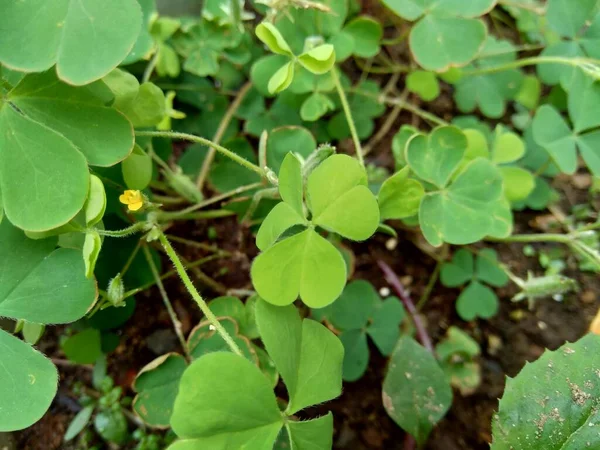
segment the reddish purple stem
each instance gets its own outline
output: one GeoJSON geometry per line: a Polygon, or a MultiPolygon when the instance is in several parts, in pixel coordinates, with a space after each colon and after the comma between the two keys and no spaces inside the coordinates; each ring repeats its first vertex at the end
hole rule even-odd
{"type": "Polygon", "coordinates": [[[418,339],[423,346],[430,352],[434,354],[433,346],[424,324],[409,294],[404,287],[398,277],[390,267],[384,262],[378,259],[377,263],[383,272],[386,279],[400,298],[406,309],[409,313],[412,319],[416,329],[418,339]]]}

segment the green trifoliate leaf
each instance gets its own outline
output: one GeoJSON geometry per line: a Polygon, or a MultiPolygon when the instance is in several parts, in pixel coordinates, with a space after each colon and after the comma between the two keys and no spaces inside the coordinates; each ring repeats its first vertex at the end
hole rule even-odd
{"type": "Polygon", "coordinates": [[[522,139],[515,133],[507,131],[500,127],[498,127],[495,134],[495,137],[492,148],[492,153],[491,157],[492,161],[498,164],[514,162],[522,158],[525,153],[525,145],[522,139]]]}
{"type": "Polygon", "coordinates": [[[336,328],[340,330],[345,330],[360,329],[366,326],[368,321],[381,302],[378,294],[374,287],[368,282],[364,280],[356,280],[346,286],[342,294],[331,306],[327,317],[336,328]]]}
{"type": "Polygon", "coordinates": [[[262,22],[257,26],[255,31],[256,35],[273,53],[289,56],[294,56],[289,46],[277,28],[272,24],[268,22],[262,22]]]}
{"type": "Polygon", "coordinates": [[[274,94],[278,93],[287,89],[293,80],[294,70],[294,66],[292,62],[288,62],[279,68],[268,81],[268,91],[270,94],[274,94]]]}
{"type": "Polygon", "coordinates": [[[488,287],[477,281],[472,281],[460,295],[457,300],[456,307],[457,312],[462,319],[468,321],[478,318],[488,319],[492,317],[497,313],[499,306],[499,302],[495,293],[488,287]]]}
{"type": "Polygon", "coordinates": [[[306,121],[312,122],[316,121],[329,112],[335,110],[335,105],[331,99],[326,95],[319,92],[313,92],[303,103],[300,112],[302,119],[306,121]]]}
{"type": "Polygon", "coordinates": [[[343,354],[343,348],[337,337],[324,326],[310,319],[301,319],[295,306],[278,307],[259,300],[256,306],[256,318],[261,337],[269,354],[272,358],[285,383],[290,400],[285,414],[291,415],[306,407],[324,402],[341,395],[341,374],[343,354]]]}
{"type": "Polygon", "coordinates": [[[461,245],[478,241],[489,233],[495,220],[491,213],[495,208],[495,204],[502,192],[502,177],[497,168],[490,162],[484,159],[478,158],[471,162],[449,187],[443,190],[426,194],[421,202],[419,213],[419,222],[425,237],[433,246],[438,246],[445,242],[461,245]]]}
{"type": "Polygon", "coordinates": [[[280,241],[259,255],[254,261],[251,271],[253,283],[259,295],[271,303],[278,305],[290,305],[299,295],[303,302],[309,306],[318,308],[323,307],[333,302],[341,294],[346,278],[346,265],[339,251],[330,243],[313,230],[308,229],[300,233],[280,241]]]}
{"type": "Polygon", "coordinates": [[[421,98],[426,101],[431,101],[437,98],[440,93],[440,88],[438,80],[434,73],[425,71],[418,70],[413,72],[412,72],[407,76],[406,83],[407,89],[417,94],[421,98]]]}
{"type": "Polygon", "coordinates": [[[493,423],[493,442],[491,446],[492,450],[506,450],[517,447],[530,440],[532,449],[580,449],[591,448],[598,443],[597,426],[600,419],[597,406],[597,400],[600,395],[597,371],[599,363],[600,339],[597,335],[589,334],[577,342],[566,344],[555,351],[547,351],[536,361],[525,366],[515,379],[507,379],[506,388],[493,423]]]}
{"type": "Polygon", "coordinates": [[[406,145],[405,155],[408,163],[417,176],[424,180],[432,183],[441,188],[445,186],[463,158],[468,144],[466,137],[460,129],[452,126],[444,126],[435,129],[429,136],[419,135],[414,136],[406,145]]]}
{"type": "Polygon", "coordinates": [[[29,0],[5,5],[0,23],[4,38],[0,44],[0,62],[8,67],[25,72],[42,72],[56,64],[56,71],[60,79],[74,85],[84,85],[103,77],[127,57],[141,31],[142,15],[138,2],[134,0],[107,0],[102,2],[91,0],[76,2],[65,0],[48,3],[43,0],[29,0]]]}
{"type": "Polygon", "coordinates": [[[170,447],[174,449],[209,448],[214,449],[240,448],[250,445],[254,448],[264,450],[271,449],[283,423],[276,399],[267,379],[256,366],[243,357],[227,352],[216,352],[204,356],[190,365],[183,374],[171,419],[171,425],[174,431],[182,440],[170,447]]]}
{"type": "Polygon", "coordinates": [[[312,73],[317,74],[323,74],[329,71],[335,63],[335,54],[334,47],[330,44],[323,44],[304,53],[298,56],[298,62],[304,67],[312,73]]]}
{"type": "Polygon", "coordinates": [[[337,233],[347,238],[359,241],[367,239],[375,232],[379,223],[379,210],[376,199],[368,188],[366,172],[356,160],[346,155],[337,154],[328,158],[315,169],[308,178],[307,187],[307,199],[312,215],[312,223],[337,233]]]}
{"type": "Polygon", "coordinates": [[[269,213],[262,223],[256,237],[256,244],[260,251],[265,251],[278,240],[281,235],[290,228],[296,225],[300,225],[305,223],[304,218],[297,213],[289,203],[281,202],[276,205],[269,213]]]}
{"type": "Polygon", "coordinates": [[[402,17],[408,20],[413,21],[425,14],[433,12],[462,17],[478,17],[490,11],[496,3],[496,0],[474,0],[467,3],[457,0],[411,0],[407,1],[401,0],[386,0],[385,4],[397,14],[402,17]]]}
{"type": "Polygon", "coordinates": [[[379,350],[383,355],[387,356],[391,354],[397,342],[400,335],[400,328],[399,326],[406,316],[406,313],[402,304],[398,298],[394,297],[389,297],[379,304],[373,316],[370,324],[367,328],[367,333],[373,340],[379,350]]]}
{"type": "Polygon", "coordinates": [[[381,24],[372,18],[367,16],[361,16],[352,20],[345,25],[343,32],[351,36],[354,42],[353,54],[363,58],[370,58],[376,56],[379,52],[381,39],[383,35],[383,30],[381,24]]]}
{"type": "Polygon", "coordinates": [[[398,343],[391,358],[383,384],[383,404],[388,414],[399,426],[414,437],[420,446],[425,442],[434,425],[443,417],[450,406],[452,401],[452,391],[444,374],[433,355],[409,337],[403,337],[398,343]]]}
{"type": "Polygon", "coordinates": [[[440,274],[440,279],[443,285],[449,287],[457,287],[462,285],[473,278],[475,273],[474,259],[471,253],[465,249],[459,249],[454,255],[450,262],[443,263],[440,274]]]}
{"type": "Polygon", "coordinates": [[[407,166],[386,180],[382,185],[378,195],[381,220],[394,219],[400,219],[413,216],[418,212],[420,202],[425,192],[423,185],[417,180],[408,178],[410,170],[407,166]]]}
{"type": "Polygon", "coordinates": [[[0,290],[0,316],[44,324],[72,322],[82,317],[95,301],[97,293],[95,280],[86,279],[84,263],[79,250],[62,248],[56,249],[56,238],[33,240],[29,239],[5,219],[0,225],[0,277],[3,281],[0,290]],[[26,301],[32,298],[36,301],[26,301]]]}
{"type": "Polygon", "coordinates": [[[548,0],[546,16],[550,27],[564,37],[574,38],[575,37],[596,8],[597,4],[597,0],[580,0],[576,5],[568,0],[548,0]]]}
{"type": "Polygon", "coordinates": [[[479,251],[476,260],[476,275],[479,280],[496,287],[500,287],[504,286],[508,283],[509,279],[505,271],[500,267],[497,254],[493,249],[486,248],[479,251]]]}
{"type": "Polygon", "coordinates": [[[20,430],[30,426],[41,418],[49,407],[57,391],[58,379],[57,370],[51,362],[29,345],[4,331],[0,329],[0,344],[3,350],[0,360],[0,380],[4,380],[0,385],[0,432],[20,430]]]}
{"type": "Polygon", "coordinates": [[[170,421],[181,378],[187,366],[186,362],[184,357],[175,353],[169,353],[156,359],[141,369],[133,384],[133,388],[137,393],[132,406],[137,415],[149,426],[161,428],[169,426],[170,421]]]}
{"type": "Polygon", "coordinates": [[[367,369],[369,361],[370,355],[366,332],[361,329],[353,329],[342,332],[338,337],[344,348],[344,358],[342,372],[342,376],[344,381],[352,382],[360,379],[367,369]]]}

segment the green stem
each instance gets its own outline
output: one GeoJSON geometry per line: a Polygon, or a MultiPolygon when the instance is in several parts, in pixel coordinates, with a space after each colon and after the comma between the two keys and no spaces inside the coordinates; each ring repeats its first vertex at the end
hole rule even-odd
{"type": "Polygon", "coordinates": [[[548,242],[554,242],[567,244],[573,241],[574,236],[570,234],[561,234],[544,233],[540,234],[531,234],[517,235],[509,236],[505,238],[493,238],[489,237],[485,240],[496,242],[514,242],[525,243],[548,242]]]}
{"type": "Polygon", "coordinates": [[[192,361],[187,344],[183,335],[181,322],[179,320],[176,313],[173,308],[163,284],[151,254],[147,246],[143,246],[143,250],[144,254],[160,293],[162,299],[174,328],[176,334],[188,361],[192,361]]]}
{"type": "Polygon", "coordinates": [[[176,212],[160,212],[157,217],[160,221],[179,220],[199,220],[220,218],[235,215],[236,213],[232,211],[222,209],[220,210],[212,210],[197,212],[188,213],[176,212]]]}
{"type": "Polygon", "coordinates": [[[514,61],[498,66],[482,68],[464,71],[462,76],[473,76],[489,74],[518,68],[531,65],[542,64],[562,64],[576,67],[580,67],[585,64],[596,64],[600,63],[600,60],[585,58],[569,58],[557,56],[535,56],[514,61]]]}
{"type": "Polygon", "coordinates": [[[364,163],[361,144],[358,136],[346,95],[341,84],[336,68],[334,67],[331,71],[332,78],[341,101],[342,105],[355,147],[356,153],[357,158],[360,164],[364,167],[364,163]]]}
{"type": "MultiPolygon", "coordinates": [[[[252,86],[252,82],[248,81],[243,85],[234,101],[231,104],[222,119],[212,141],[215,144],[219,144],[223,137],[235,113],[252,86]]],[[[206,180],[216,152],[216,147],[211,147],[208,152],[202,166],[196,181],[196,185],[199,191],[201,191],[206,180]]],[[[232,3],[238,4],[238,9],[239,7],[238,0],[232,0],[232,3]]]]}
{"type": "Polygon", "coordinates": [[[438,260],[434,270],[431,276],[425,289],[416,306],[417,311],[421,310],[427,302],[439,277],[439,276],[443,262],[438,260]]]}
{"type": "Polygon", "coordinates": [[[207,139],[190,134],[171,131],[136,131],[136,135],[142,137],[160,137],[181,140],[185,140],[202,144],[211,148],[213,148],[249,170],[254,172],[266,179],[266,175],[263,169],[224,147],[207,139]]]}
{"type": "Polygon", "coordinates": [[[104,236],[116,238],[125,237],[129,236],[143,230],[147,226],[147,222],[138,222],[128,227],[120,230],[111,231],[107,230],[94,229],[99,235],[104,236]]]}
{"type": "Polygon", "coordinates": [[[154,55],[153,55],[145,69],[145,70],[142,77],[142,83],[148,82],[149,81],[154,70],[155,69],[158,62],[159,52],[155,51],[154,55]]]}
{"type": "Polygon", "coordinates": [[[198,292],[188,275],[181,261],[170,243],[161,229],[159,229],[159,239],[168,256],[174,265],[186,288],[209,322],[214,326],[216,330],[234,353],[241,356],[243,355],[240,349],[212,312],[202,297],[198,292]]]}

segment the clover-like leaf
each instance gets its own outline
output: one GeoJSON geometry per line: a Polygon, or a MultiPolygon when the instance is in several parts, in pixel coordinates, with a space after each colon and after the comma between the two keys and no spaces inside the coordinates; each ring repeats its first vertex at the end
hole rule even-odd
{"type": "Polygon", "coordinates": [[[384,407],[389,416],[403,429],[414,437],[420,446],[425,442],[434,425],[443,417],[450,406],[452,401],[452,391],[445,375],[432,354],[425,349],[410,337],[402,337],[398,343],[392,355],[383,384],[382,398],[384,407]]]}
{"type": "Polygon", "coordinates": [[[454,255],[451,262],[447,262],[442,265],[440,275],[440,279],[443,285],[449,287],[457,287],[462,285],[473,278],[475,271],[474,259],[471,253],[465,249],[459,249],[454,255]]]}
{"type": "Polygon", "coordinates": [[[122,173],[125,183],[129,189],[138,190],[143,190],[150,184],[153,172],[153,163],[152,159],[142,148],[137,145],[135,145],[132,152],[121,164],[122,173]]]}
{"type": "Polygon", "coordinates": [[[335,105],[331,99],[325,94],[318,92],[313,92],[303,103],[300,112],[302,119],[309,122],[313,122],[316,121],[329,112],[335,110],[335,105]]]}
{"type": "Polygon", "coordinates": [[[546,17],[548,21],[548,25],[562,36],[574,38],[583,26],[597,6],[596,0],[581,0],[576,6],[567,0],[549,0],[547,8],[546,17]]]}
{"type": "Polygon", "coordinates": [[[20,83],[6,95],[6,99],[0,106],[0,181],[6,216],[18,227],[32,231],[45,231],[63,225],[73,218],[83,207],[89,188],[89,175],[87,164],[98,166],[111,166],[127,157],[134,145],[133,129],[125,117],[116,110],[107,107],[86,88],[76,88],[60,82],[52,71],[25,76],[20,83]]]}
{"type": "Polygon", "coordinates": [[[406,315],[403,305],[397,297],[389,297],[379,304],[372,317],[372,321],[367,328],[367,333],[373,340],[375,344],[381,353],[386,356],[391,354],[397,342],[400,335],[400,325],[406,315]]]}
{"type": "Polygon", "coordinates": [[[323,44],[308,51],[298,56],[298,62],[310,72],[316,74],[323,74],[328,72],[332,68],[335,63],[335,53],[333,45],[329,44],[323,44]]]}
{"type": "Polygon", "coordinates": [[[465,358],[472,358],[480,354],[481,350],[479,344],[468,334],[455,326],[451,326],[448,330],[445,339],[436,345],[436,354],[441,361],[446,361],[450,359],[455,355],[459,355],[465,358]]]}
{"type": "Polygon", "coordinates": [[[176,397],[179,390],[179,383],[187,365],[184,357],[175,353],[168,353],[156,359],[141,369],[132,385],[137,394],[133,401],[132,408],[141,419],[149,426],[159,428],[168,428],[176,397]]]}
{"type": "Polygon", "coordinates": [[[476,275],[478,279],[496,287],[500,287],[504,286],[508,283],[509,279],[505,271],[500,266],[497,254],[493,249],[486,248],[479,251],[476,260],[475,269],[476,275]]]}
{"type": "Polygon", "coordinates": [[[463,158],[468,144],[466,137],[460,129],[452,126],[443,126],[435,129],[429,136],[419,135],[414,136],[407,144],[405,152],[406,160],[413,171],[422,179],[432,183],[441,188],[445,186],[463,158]]]}
{"type": "Polygon", "coordinates": [[[268,22],[262,22],[257,26],[255,31],[256,35],[273,53],[289,56],[293,56],[293,54],[285,39],[274,25],[268,22]]]}
{"type": "Polygon", "coordinates": [[[351,36],[354,42],[353,53],[357,56],[364,58],[370,58],[376,56],[379,52],[381,39],[383,35],[383,30],[381,24],[376,20],[367,16],[360,16],[347,23],[344,27],[343,32],[351,36]]]}
{"type": "Polygon", "coordinates": [[[533,174],[527,170],[517,166],[499,167],[502,174],[504,187],[504,195],[510,202],[521,201],[527,198],[529,195],[535,188],[535,180],[533,174]]]}
{"type": "Polygon", "coordinates": [[[498,298],[492,290],[478,281],[473,281],[463,291],[457,299],[456,309],[460,317],[464,320],[469,321],[478,317],[488,319],[492,317],[497,313],[499,306],[498,298]]]}
{"type": "Polygon", "coordinates": [[[588,334],[577,342],[567,343],[555,351],[547,351],[536,361],[526,365],[515,378],[508,378],[503,396],[500,401],[499,410],[493,420],[493,437],[492,450],[506,450],[517,447],[529,436],[535,436],[531,449],[584,449],[597,443],[597,425],[599,417],[597,402],[600,392],[597,372],[600,361],[600,338],[593,334],[588,334]]]}
{"type": "Polygon", "coordinates": [[[175,450],[199,448],[223,449],[230,448],[242,448],[251,442],[254,448],[271,449],[283,424],[283,419],[279,410],[275,396],[267,379],[257,367],[245,358],[229,352],[215,352],[206,355],[191,364],[183,374],[171,418],[171,426],[181,441],[177,441],[168,449],[175,450]]]}
{"type": "Polygon", "coordinates": [[[271,77],[268,82],[268,90],[270,94],[275,94],[283,91],[289,87],[293,80],[294,72],[294,65],[292,62],[288,62],[279,68],[271,77]]]}
{"type": "Polygon", "coordinates": [[[298,126],[283,126],[275,129],[269,133],[267,144],[267,162],[269,167],[277,173],[281,170],[282,163],[289,153],[292,152],[303,158],[307,158],[317,147],[316,141],[311,132],[305,128],[298,126]]]}
{"type": "Polygon", "coordinates": [[[228,317],[234,320],[238,326],[240,334],[249,338],[254,339],[258,337],[253,311],[254,307],[254,300],[248,299],[245,304],[238,298],[233,296],[221,296],[210,301],[208,305],[215,316],[220,317],[228,317]]]}
{"type": "MultiPolygon", "coordinates": [[[[187,346],[190,354],[193,359],[197,359],[207,354],[217,352],[231,351],[227,342],[225,342],[220,333],[215,330],[213,325],[206,319],[197,325],[189,334],[187,342],[187,346]]],[[[254,363],[258,366],[258,358],[250,341],[247,337],[240,334],[238,323],[233,319],[229,317],[218,317],[220,323],[236,344],[246,358],[254,363]]]]}
{"type": "Polygon", "coordinates": [[[40,419],[48,409],[56,393],[58,381],[58,373],[55,367],[50,361],[28,344],[0,329],[0,345],[3,349],[0,359],[0,380],[4,380],[0,385],[0,432],[5,432],[19,430],[29,427],[40,419]]]}
{"type": "Polygon", "coordinates": [[[478,241],[489,233],[495,220],[491,212],[495,210],[496,202],[502,193],[502,178],[500,172],[490,161],[479,158],[471,162],[449,187],[441,191],[432,192],[425,195],[422,200],[419,211],[419,223],[426,239],[434,246],[438,246],[445,242],[461,245],[478,241]]]}
{"type": "Polygon", "coordinates": [[[467,17],[478,17],[490,11],[495,5],[497,0],[474,0],[467,3],[457,0],[386,0],[385,4],[397,14],[407,20],[414,21],[426,13],[433,12],[454,16],[467,17]]]}
{"type": "Polygon", "coordinates": [[[332,448],[333,444],[333,416],[331,412],[326,415],[316,419],[299,421],[292,421],[288,422],[288,427],[289,439],[291,444],[291,448],[295,450],[328,450],[332,448]]]}
{"type": "Polygon", "coordinates": [[[378,201],[380,210],[381,220],[394,219],[400,219],[414,216],[418,211],[420,202],[425,192],[423,185],[418,180],[409,178],[410,170],[408,166],[401,170],[386,180],[382,185],[378,195],[378,201]]]}
{"type": "Polygon", "coordinates": [[[88,197],[83,208],[86,226],[92,226],[98,223],[102,218],[106,209],[106,202],[107,202],[105,189],[101,180],[95,175],[90,175],[90,185],[88,197]]]}
{"type": "Polygon", "coordinates": [[[344,357],[342,371],[342,376],[344,381],[352,382],[360,379],[367,370],[370,357],[370,352],[365,331],[360,329],[351,329],[340,333],[339,338],[344,348],[344,357]]]}
{"type": "Polygon", "coordinates": [[[286,409],[286,414],[291,415],[306,407],[327,401],[340,395],[342,382],[341,375],[343,355],[344,351],[342,345],[335,335],[324,326],[310,319],[301,319],[297,309],[292,305],[284,307],[274,306],[259,300],[256,306],[256,318],[261,337],[285,384],[289,395],[289,403],[286,409]]]}
{"type": "Polygon", "coordinates": [[[337,154],[328,158],[315,169],[308,178],[307,187],[307,199],[312,215],[313,223],[350,239],[360,241],[369,238],[376,230],[379,223],[379,209],[375,198],[367,186],[366,173],[357,161],[346,155],[337,154]]]}
{"type": "Polygon", "coordinates": [[[299,296],[306,305],[313,307],[323,307],[333,302],[342,292],[346,278],[346,266],[341,254],[333,245],[313,230],[308,229],[300,233],[276,243],[254,260],[251,270],[253,283],[259,295],[266,300],[276,305],[287,305],[291,303],[299,296]]]}
{"type": "Polygon", "coordinates": [[[61,342],[61,348],[68,359],[78,364],[94,364],[102,354],[102,344],[101,335],[98,330],[92,328],[88,328],[67,338],[61,342]]]}
{"type": "Polygon", "coordinates": [[[70,84],[84,85],[103,77],[127,57],[140,32],[142,21],[141,8],[136,0],[108,0],[104,1],[84,0],[76,2],[72,0],[64,0],[48,3],[43,0],[28,0],[6,4],[0,19],[0,27],[3,31],[3,38],[0,44],[0,62],[10,68],[26,72],[42,72],[56,64],[56,71],[59,77],[70,84]]]}
{"type": "Polygon", "coordinates": [[[437,98],[440,93],[440,88],[438,80],[434,73],[425,71],[419,70],[412,72],[407,76],[406,83],[407,89],[412,92],[417,94],[421,98],[426,101],[431,101],[437,98]]]}

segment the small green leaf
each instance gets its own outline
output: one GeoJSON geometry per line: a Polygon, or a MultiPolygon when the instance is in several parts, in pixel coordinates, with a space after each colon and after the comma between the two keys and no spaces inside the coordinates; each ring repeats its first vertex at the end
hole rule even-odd
{"type": "Polygon", "coordinates": [[[141,419],[148,425],[152,427],[163,428],[168,427],[179,388],[180,381],[187,364],[184,357],[175,353],[169,353],[156,359],[141,369],[132,385],[137,395],[133,401],[132,408],[141,419]]]}
{"type": "Polygon", "coordinates": [[[303,224],[305,221],[287,202],[281,202],[276,205],[269,213],[262,223],[256,237],[256,244],[260,251],[266,251],[271,245],[275,243],[284,232],[295,225],[303,224]]]}
{"type": "Polygon", "coordinates": [[[92,364],[102,355],[100,332],[95,329],[89,328],[66,339],[61,346],[63,351],[68,359],[79,364],[92,364]]]}
{"type": "Polygon", "coordinates": [[[309,122],[315,122],[329,112],[335,110],[335,105],[331,99],[326,95],[319,92],[313,92],[303,103],[300,112],[302,119],[309,122]]]}
{"type": "Polygon", "coordinates": [[[414,437],[419,445],[423,445],[433,427],[445,414],[452,402],[452,391],[442,370],[439,366],[433,355],[409,337],[403,337],[399,342],[391,357],[390,363],[383,384],[383,404],[389,416],[403,429],[414,437]]]}
{"type": "Polygon", "coordinates": [[[353,54],[363,58],[370,58],[376,56],[379,52],[381,39],[383,35],[383,30],[381,24],[376,20],[367,16],[361,16],[352,20],[345,25],[343,31],[352,37],[354,41],[354,45],[353,54]]]}
{"type": "Polygon", "coordinates": [[[127,421],[121,409],[109,409],[103,410],[97,413],[94,419],[94,427],[98,434],[106,441],[117,444],[122,444],[129,438],[127,421]]]}
{"type": "Polygon", "coordinates": [[[317,419],[298,421],[289,421],[287,427],[292,450],[330,450],[333,445],[333,415],[330,413],[317,419]]]}
{"type": "Polygon", "coordinates": [[[29,345],[0,329],[0,344],[3,349],[0,367],[0,379],[5,381],[0,384],[0,432],[14,431],[27,428],[39,420],[48,409],[57,391],[58,379],[57,370],[51,362],[29,345]]]}
{"type": "Polygon", "coordinates": [[[526,75],[523,79],[521,87],[519,91],[515,97],[515,101],[519,103],[529,110],[534,110],[538,106],[541,94],[542,86],[540,80],[536,76],[532,75],[526,75]]]}
{"type": "Polygon", "coordinates": [[[379,304],[373,316],[370,324],[367,328],[367,333],[373,340],[379,350],[383,355],[387,356],[391,354],[397,342],[400,335],[400,325],[406,315],[403,305],[397,297],[389,297],[379,304]]]}
{"type": "Polygon", "coordinates": [[[267,162],[269,167],[277,173],[281,172],[281,167],[283,162],[289,153],[294,153],[305,159],[316,149],[317,145],[316,141],[311,132],[304,127],[296,126],[286,126],[277,128],[269,133],[267,144],[267,162]]]}
{"type": "Polygon", "coordinates": [[[598,420],[597,399],[600,395],[597,372],[599,364],[600,346],[600,338],[593,334],[588,334],[576,343],[567,343],[555,351],[547,351],[536,361],[526,365],[514,379],[508,378],[503,396],[499,405],[499,410],[493,421],[493,437],[492,450],[506,450],[517,447],[529,437],[535,437],[530,448],[543,450],[556,448],[571,449],[584,449],[597,443],[597,426],[598,420]]]}
{"type": "Polygon", "coordinates": [[[533,123],[533,133],[536,142],[547,150],[560,170],[568,174],[573,174],[577,167],[577,161],[576,140],[571,130],[565,121],[558,112],[551,105],[543,105],[537,111],[533,123]]]}
{"type": "Polygon", "coordinates": [[[441,361],[448,361],[455,355],[459,355],[465,358],[472,358],[480,354],[481,350],[479,344],[468,334],[455,326],[450,326],[443,341],[436,345],[436,354],[441,361]]]}
{"type": "Polygon", "coordinates": [[[292,62],[288,62],[278,69],[269,80],[268,85],[268,92],[271,94],[275,94],[283,91],[288,88],[293,80],[294,72],[294,66],[292,62]]]}
{"type": "Polygon", "coordinates": [[[525,145],[523,141],[516,133],[503,131],[501,129],[496,132],[496,136],[493,144],[492,153],[492,161],[498,164],[514,162],[522,158],[525,153],[525,145]]]}
{"type": "Polygon", "coordinates": [[[512,166],[508,167],[500,167],[499,169],[503,176],[504,193],[505,197],[511,202],[515,202],[525,200],[535,188],[535,180],[533,174],[527,170],[520,167],[512,166]]]}
{"type": "Polygon", "coordinates": [[[342,374],[343,380],[351,382],[356,381],[364,374],[368,366],[370,354],[365,331],[361,329],[351,329],[340,334],[339,338],[344,348],[344,356],[342,374]]]}
{"type": "Polygon", "coordinates": [[[87,278],[93,278],[96,264],[99,255],[101,250],[102,243],[102,239],[97,231],[90,231],[85,234],[85,238],[82,251],[83,255],[83,259],[85,264],[85,274],[87,278]]]}
{"type": "Polygon", "coordinates": [[[255,31],[256,35],[273,53],[289,56],[294,56],[289,46],[281,34],[275,26],[268,22],[262,22],[257,26],[255,31]]]}
{"type": "Polygon", "coordinates": [[[271,97],[275,94],[270,91],[268,86],[270,80],[279,69],[286,64],[290,60],[286,57],[281,55],[267,55],[257,60],[252,66],[250,73],[250,78],[254,86],[261,95],[268,97],[271,97]]]}
{"type": "Polygon", "coordinates": [[[43,335],[45,330],[45,325],[41,324],[34,323],[28,322],[23,322],[22,334],[24,339],[27,343],[31,345],[35,345],[39,341],[43,335]]]}
{"type": "Polygon", "coordinates": [[[135,128],[144,128],[154,126],[160,123],[164,118],[166,114],[166,100],[163,91],[157,86],[149,81],[140,85],[136,96],[131,102],[124,104],[118,108],[129,120],[135,128]]]}
{"type": "Polygon", "coordinates": [[[341,255],[334,246],[313,230],[309,229],[277,243],[261,254],[254,261],[251,270],[253,283],[259,295],[266,300],[276,305],[287,305],[293,302],[299,295],[305,304],[312,307],[323,307],[331,303],[340,295],[345,284],[346,276],[346,268],[345,263],[341,255]]]}
{"type": "Polygon", "coordinates": [[[447,262],[442,265],[440,275],[440,279],[443,285],[449,287],[457,287],[462,285],[473,278],[475,274],[474,258],[468,250],[464,249],[459,249],[454,255],[451,262],[447,262]]]}
{"type": "MultiPolygon", "coordinates": [[[[198,359],[207,354],[217,352],[228,352],[232,350],[227,343],[208,320],[204,320],[197,325],[190,333],[188,337],[187,344],[190,356],[194,359],[198,359]]],[[[258,358],[254,352],[253,347],[249,339],[239,333],[239,327],[236,321],[229,317],[219,317],[218,320],[226,331],[231,337],[246,358],[254,363],[258,365],[258,358]]]]}
{"type": "Polygon", "coordinates": [[[98,223],[102,218],[106,209],[106,195],[104,186],[100,178],[94,175],[90,175],[90,186],[88,196],[83,208],[84,212],[86,225],[89,227],[98,223]]]}
{"type": "Polygon", "coordinates": [[[381,301],[377,292],[373,286],[368,282],[364,280],[356,280],[347,285],[341,295],[331,306],[328,314],[328,318],[336,329],[343,331],[346,330],[361,329],[366,326],[369,320],[381,301]]]}
{"type": "Polygon", "coordinates": [[[329,44],[323,44],[308,51],[298,56],[298,62],[304,67],[312,73],[317,74],[323,74],[328,72],[332,68],[335,63],[335,54],[334,47],[329,44]]]}
{"type": "Polygon", "coordinates": [[[121,164],[123,178],[128,188],[135,190],[144,190],[149,185],[152,178],[153,170],[153,164],[152,159],[140,146],[136,144],[132,152],[121,164]]]}
{"type": "Polygon", "coordinates": [[[402,125],[400,129],[394,136],[392,142],[392,151],[394,156],[396,171],[402,168],[407,165],[406,161],[405,154],[406,147],[410,139],[415,135],[419,133],[417,129],[411,126],[407,125],[402,125]]]}
{"type": "Polygon", "coordinates": [[[415,93],[424,100],[429,101],[435,100],[440,94],[440,87],[437,78],[434,73],[426,71],[418,70],[409,74],[406,79],[406,86],[408,90],[415,93]]]}
{"type": "Polygon", "coordinates": [[[509,279],[505,271],[500,267],[497,254],[493,249],[487,248],[480,250],[476,259],[475,268],[476,275],[478,279],[496,287],[503,287],[508,283],[509,279]]]}
{"type": "Polygon", "coordinates": [[[73,85],[84,85],[103,77],[127,57],[140,32],[142,21],[141,8],[136,0],[109,0],[98,2],[88,0],[74,3],[68,0],[60,0],[50,4],[42,0],[28,0],[22,2],[5,5],[0,23],[4,38],[0,44],[0,62],[13,69],[26,72],[39,72],[49,69],[56,64],[56,72],[61,79],[73,85]]]}
{"type": "Polygon", "coordinates": [[[416,215],[417,214],[421,200],[425,192],[423,185],[417,180],[408,178],[411,170],[407,166],[383,182],[378,197],[381,220],[396,219],[400,219],[416,215]]]}
{"type": "Polygon", "coordinates": [[[171,420],[173,431],[183,440],[172,449],[208,448],[218,450],[225,450],[229,448],[243,448],[251,443],[253,449],[271,449],[283,424],[282,418],[275,396],[267,379],[257,367],[245,358],[229,352],[216,352],[204,356],[193,363],[183,373],[171,420]]]}
{"type": "Polygon", "coordinates": [[[63,439],[65,443],[66,442],[70,441],[76,437],[81,431],[83,431],[90,421],[95,408],[93,404],[82,409],[73,419],[69,425],[63,439]]]}
{"type": "Polygon", "coordinates": [[[497,313],[499,306],[498,299],[496,295],[491,289],[477,281],[472,281],[460,295],[457,300],[456,306],[457,312],[463,320],[470,321],[478,317],[484,319],[488,319],[492,317],[497,313]]]}
{"type": "Polygon", "coordinates": [[[341,375],[343,355],[343,346],[334,334],[321,324],[309,319],[301,320],[297,309],[292,305],[285,307],[278,307],[259,300],[256,306],[257,322],[261,337],[269,354],[272,358],[285,383],[290,399],[286,413],[291,415],[306,407],[321,403],[341,395],[341,375]]]}
{"type": "Polygon", "coordinates": [[[429,136],[419,135],[414,136],[407,144],[405,154],[407,162],[416,175],[426,181],[433,183],[442,189],[445,186],[463,158],[468,144],[467,139],[463,132],[458,128],[451,126],[445,126],[434,129],[429,136]]]}

